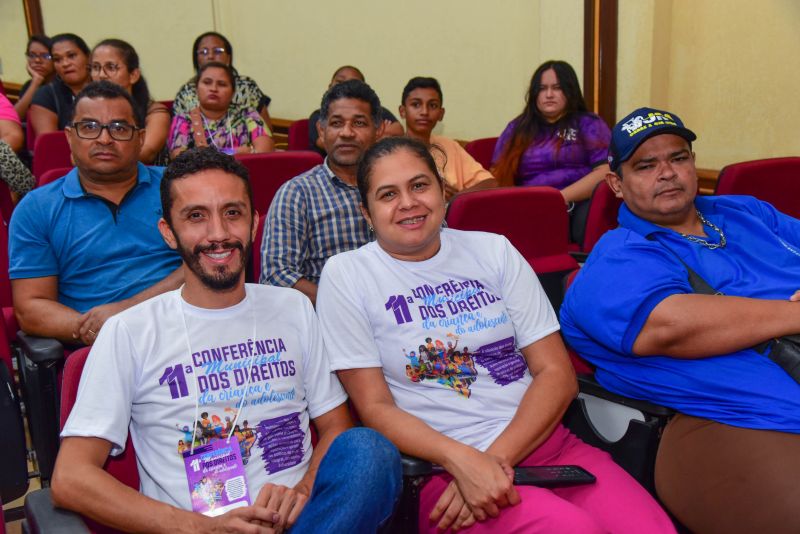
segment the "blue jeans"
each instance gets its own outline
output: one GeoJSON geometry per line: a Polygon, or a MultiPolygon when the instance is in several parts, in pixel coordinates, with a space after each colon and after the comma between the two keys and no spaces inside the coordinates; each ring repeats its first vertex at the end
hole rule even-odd
{"type": "Polygon", "coordinates": [[[334,440],[321,463],[315,481],[311,497],[291,530],[292,534],[331,532],[335,533],[346,532],[363,533],[374,532],[391,516],[402,489],[402,471],[399,453],[395,446],[377,432],[366,428],[352,428],[341,434],[334,440]]]}

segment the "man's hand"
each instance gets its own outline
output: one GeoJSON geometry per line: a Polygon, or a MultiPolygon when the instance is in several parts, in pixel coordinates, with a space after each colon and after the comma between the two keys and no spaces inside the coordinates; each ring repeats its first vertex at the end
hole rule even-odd
{"type": "Polygon", "coordinates": [[[445,532],[449,527],[454,531],[469,527],[474,524],[476,520],[472,512],[461,494],[454,479],[449,484],[440,497],[429,516],[430,522],[438,522],[437,529],[445,532]]]}
{"type": "Polygon", "coordinates": [[[224,533],[259,534],[274,534],[279,532],[274,526],[277,520],[277,514],[259,506],[253,505],[253,506],[238,508],[230,511],[222,515],[212,518],[207,524],[209,528],[202,530],[211,534],[224,533]]]}
{"type": "Polygon", "coordinates": [[[305,493],[305,486],[299,486],[293,489],[288,487],[269,483],[262,488],[252,507],[261,507],[269,513],[274,515],[275,519],[271,525],[275,532],[279,534],[293,525],[296,521],[307,501],[309,496],[305,493]]]}
{"type": "Polygon", "coordinates": [[[94,307],[85,313],[79,318],[77,330],[73,334],[73,338],[78,339],[83,343],[87,345],[93,344],[100,330],[107,319],[114,315],[123,311],[129,307],[125,300],[120,302],[111,303],[94,307]]]}

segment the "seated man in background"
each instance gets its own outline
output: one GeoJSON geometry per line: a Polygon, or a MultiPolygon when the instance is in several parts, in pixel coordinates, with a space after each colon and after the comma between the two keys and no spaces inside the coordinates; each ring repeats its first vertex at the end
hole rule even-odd
{"type": "Polygon", "coordinates": [[[108,317],[146,299],[179,286],[182,282],[179,255],[165,245],[158,232],[157,223],[161,215],[159,187],[163,169],[145,166],[137,162],[145,131],[137,121],[131,95],[118,85],[103,81],[90,83],[76,97],[72,122],[65,130],[76,168],[65,176],[26,195],[14,212],[9,229],[9,267],[15,310],[21,329],[32,335],[55,338],[68,342],[92,343],[108,317]]]}
{"type": "Polygon", "coordinates": [[[425,77],[415,77],[408,82],[403,91],[399,113],[405,121],[407,136],[420,140],[430,148],[444,182],[446,201],[459,192],[491,188],[498,186],[497,180],[472,157],[459,143],[452,139],[432,134],[433,128],[444,118],[443,96],[439,82],[435,78],[425,77]]]}
{"type": "Polygon", "coordinates": [[[562,329],[569,344],[596,367],[597,380],[612,392],[665,405],[680,411],[669,423],[660,442],[655,472],[656,489],[661,500],[680,521],[694,532],[800,532],[800,484],[800,375],[789,364],[776,362],[786,345],[771,340],[800,331],[800,221],[779,213],[768,204],[746,196],[700,197],[692,143],[696,137],[675,114],[644,108],[632,112],[614,127],[608,160],[611,170],[606,179],[613,192],[624,201],[619,214],[620,227],[602,237],[569,290],[561,310],[562,329]]]}
{"type": "Polygon", "coordinates": [[[352,427],[345,392],[328,367],[315,313],[307,299],[290,289],[244,284],[244,271],[259,218],[253,207],[247,170],[234,159],[211,148],[195,148],[181,155],[166,170],[161,187],[163,214],[159,227],[165,241],[183,257],[185,285],[110,318],[87,359],[74,408],[66,424],[52,485],[53,503],[96,519],[115,528],[133,532],[284,532],[374,532],[391,513],[402,485],[398,450],[375,431],[352,427]],[[108,457],[123,452],[130,428],[140,474],[141,494],[102,470],[108,457]],[[320,439],[313,448],[309,423],[313,421],[320,439]]]}
{"type": "Polygon", "coordinates": [[[372,240],[370,229],[359,208],[361,200],[356,183],[356,171],[362,155],[382,135],[384,124],[381,119],[381,107],[379,98],[367,84],[359,80],[350,80],[332,86],[323,97],[318,132],[328,154],[324,163],[282,185],[270,206],[265,224],[262,248],[262,262],[261,283],[294,288],[304,292],[314,303],[321,271],[328,258],[338,253],[358,248],[372,240]]]}
{"type": "MultiPolygon", "coordinates": [[[[314,150],[325,156],[326,154],[326,149],[317,129],[317,125],[320,118],[320,110],[318,109],[312,113],[309,119],[309,149],[314,150]]],[[[362,72],[358,68],[348,65],[340,67],[336,70],[329,84],[328,89],[339,83],[350,80],[359,80],[365,83],[365,78],[362,72]]],[[[397,119],[388,109],[381,107],[382,112],[383,130],[383,136],[397,136],[404,134],[402,126],[397,119]]]]}

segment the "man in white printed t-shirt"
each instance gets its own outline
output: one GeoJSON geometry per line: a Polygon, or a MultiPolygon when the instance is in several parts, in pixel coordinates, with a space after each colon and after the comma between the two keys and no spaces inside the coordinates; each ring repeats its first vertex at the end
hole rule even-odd
{"type": "Polygon", "coordinates": [[[52,484],[54,504],[82,513],[115,528],[128,531],[257,532],[373,532],[390,516],[401,487],[399,453],[386,439],[368,429],[352,429],[345,394],[335,376],[329,372],[314,311],[309,300],[297,290],[244,283],[244,271],[259,216],[253,209],[247,171],[232,158],[210,149],[195,149],[177,158],[166,171],[161,188],[164,218],[158,224],[164,240],[184,257],[185,284],[181,289],[158,296],[109,319],[87,359],[74,409],[62,433],[63,439],[52,484]],[[142,493],[132,490],[102,470],[107,456],[122,453],[129,429],[136,452],[142,493]],[[308,420],[314,421],[320,440],[312,447],[308,420]]]}

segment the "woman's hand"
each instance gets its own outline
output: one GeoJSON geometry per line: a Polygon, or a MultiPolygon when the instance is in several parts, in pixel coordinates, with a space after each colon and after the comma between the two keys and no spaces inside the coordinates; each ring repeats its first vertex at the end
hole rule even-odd
{"type": "Polygon", "coordinates": [[[445,531],[450,527],[454,531],[471,526],[476,520],[474,515],[469,507],[464,500],[454,479],[449,484],[440,497],[429,516],[430,522],[437,522],[437,529],[445,531]]]}
{"type": "Polygon", "coordinates": [[[498,517],[500,508],[517,505],[520,501],[519,495],[513,485],[514,472],[512,467],[495,456],[466,447],[461,452],[454,454],[446,468],[454,477],[461,495],[477,520],[482,521],[490,517],[498,517]]]}
{"type": "Polygon", "coordinates": [[[31,78],[31,82],[29,90],[39,88],[37,87],[41,86],[44,80],[44,76],[35,70],[27,63],[26,70],[31,78]]]}

